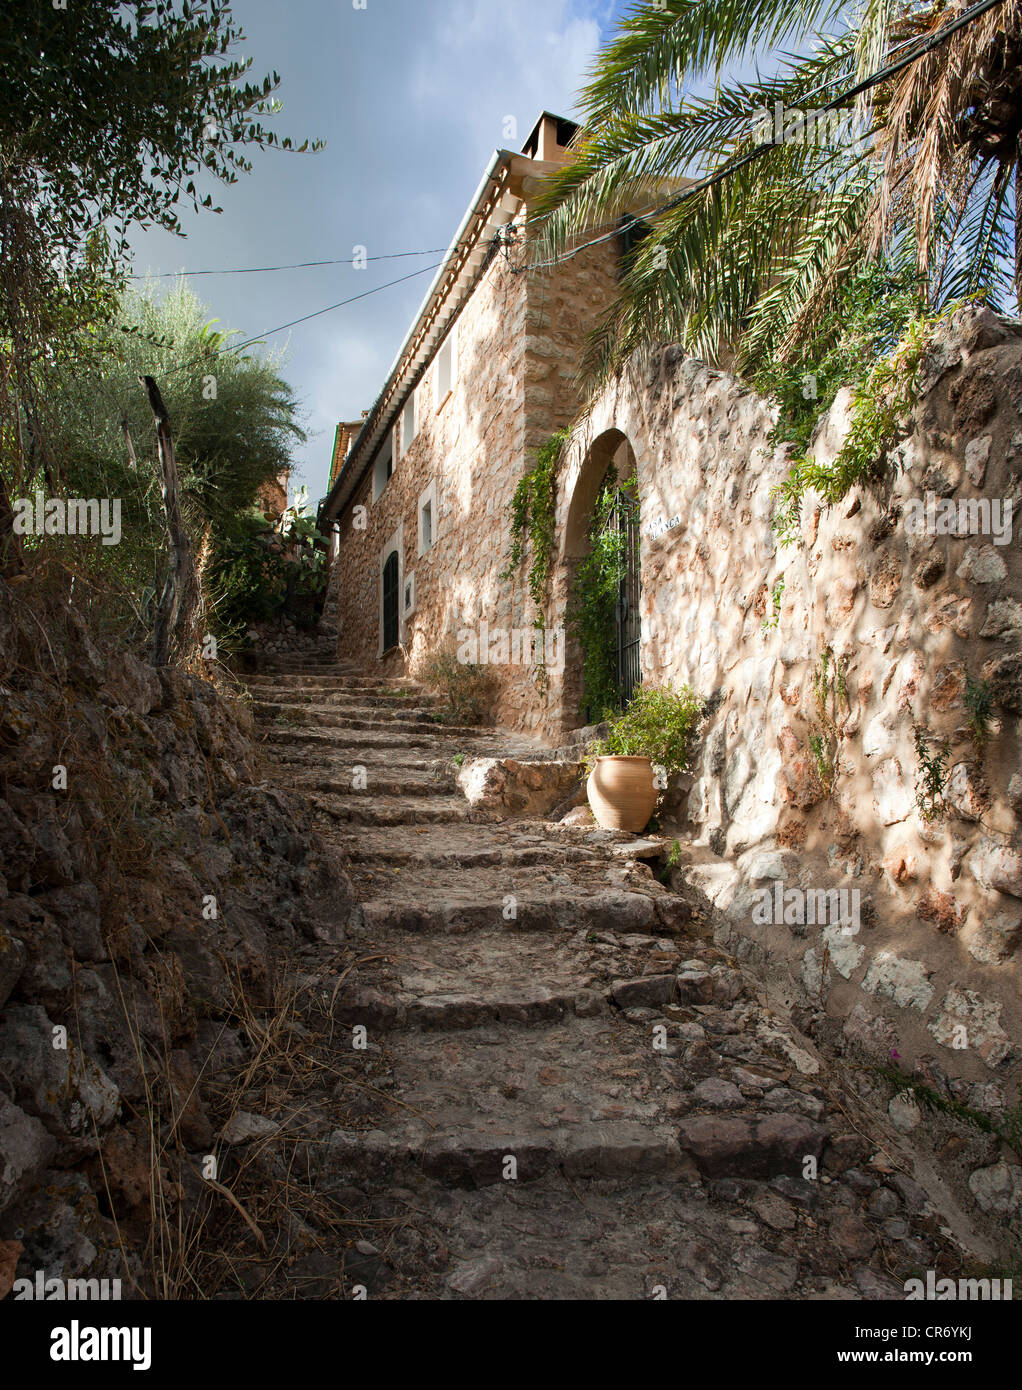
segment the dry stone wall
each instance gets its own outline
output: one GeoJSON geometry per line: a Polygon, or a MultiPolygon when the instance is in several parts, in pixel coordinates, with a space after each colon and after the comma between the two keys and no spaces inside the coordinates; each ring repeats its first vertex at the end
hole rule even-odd
{"type": "Polygon", "coordinates": [[[125,1296],[167,1292],[142,1254],[156,1238],[157,1212],[182,1229],[197,1229],[201,1185],[182,1186],[221,1141],[217,1108],[262,1048],[257,1034],[245,1034],[244,1019],[273,1001],[285,967],[307,943],[342,941],[352,890],[340,863],[318,836],[306,800],[268,787],[253,761],[253,718],[220,671],[217,683],[177,668],[154,668],[122,642],[116,645],[41,583],[11,589],[0,579],[0,1097],[0,1299],[16,1276],[31,1279],[37,1269],[62,1279],[122,1278],[125,1296]]]}
{"type": "MultiPolygon", "coordinates": [[[[847,1039],[897,1057],[931,1056],[959,1081],[960,1094],[992,1108],[1015,1097],[1022,1011],[1018,949],[1022,933],[1022,764],[1019,717],[1022,712],[1022,562],[1016,530],[1002,524],[1022,492],[1022,336],[1017,326],[968,309],[939,331],[919,373],[920,401],[891,463],[894,482],[874,495],[861,490],[830,510],[808,497],[800,545],[779,546],[771,529],[772,489],[787,473],[786,453],[767,444],[773,418],[767,404],[730,377],[669,348],[630,369],[599,399],[575,433],[563,473],[562,531],[594,445],[608,429],[624,432],[636,455],[641,505],[643,664],[647,680],[686,682],[709,702],[697,757],[683,784],[679,814],[691,835],[694,876],[726,915],[725,936],[735,953],[760,959],[790,1003],[818,1014],[821,1028],[843,1027],[847,1039]],[[783,921],[788,894],[823,889],[858,891],[857,923],[783,921]],[[944,809],[930,817],[919,809],[923,776],[917,734],[934,754],[946,743],[944,809]],[[963,534],[930,534],[941,500],[962,504],[963,534]],[[970,720],[984,681],[993,701],[985,742],[970,720]],[[1002,521],[998,535],[976,531],[985,516],[1002,521]]],[[[821,422],[812,448],[820,461],[833,459],[849,427],[849,400],[841,396],[821,422]]]]}

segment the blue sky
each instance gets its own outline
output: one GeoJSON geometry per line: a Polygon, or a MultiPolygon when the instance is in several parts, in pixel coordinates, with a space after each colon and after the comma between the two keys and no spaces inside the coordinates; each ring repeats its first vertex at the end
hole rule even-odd
{"type": "MultiPolygon", "coordinates": [[[[542,108],[569,115],[588,66],[627,0],[367,0],[364,11],[343,0],[234,0],[234,16],[244,30],[255,76],[278,71],[283,112],[272,120],[278,134],[325,139],[328,148],[316,154],[254,153],[254,171],[231,187],[213,186],[222,214],[182,214],[186,240],[156,230],[135,234],[135,271],[158,273],[255,266],[344,257],[363,244],[369,256],[448,246],[494,147],[523,143],[542,108]],[[501,135],[508,115],[517,121],[517,143],[501,135]]],[[[289,346],[285,373],[304,405],[309,441],[296,455],[296,473],[316,499],[325,491],[334,423],[356,418],[370,406],[430,280],[427,274],[267,339],[269,346],[289,346]]],[[[362,272],[343,265],[260,274],[200,276],[189,282],[219,320],[249,337],[437,261],[435,256],[371,262],[362,272]]]]}

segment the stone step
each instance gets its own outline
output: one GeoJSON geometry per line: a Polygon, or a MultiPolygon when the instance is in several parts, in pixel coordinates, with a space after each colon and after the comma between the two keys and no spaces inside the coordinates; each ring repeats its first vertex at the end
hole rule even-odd
{"type": "MultiPolygon", "coordinates": [[[[425,935],[388,930],[384,938],[368,941],[355,967],[336,978],[320,975],[295,976],[294,985],[308,996],[307,1011],[329,1013],[335,1022],[350,1026],[363,1023],[369,1030],[457,1030],[498,1023],[529,1026],[555,1021],[572,1014],[588,1017],[609,1013],[625,974],[631,984],[658,979],[645,971],[677,971],[689,947],[653,938],[616,938],[619,948],[598,961],[606,966],[598,977],[591,969],[595,952],[590,944],[556,934],[518,932],[490,927],[468,935],[425,935]]],[[[358,945],[362,928],[353,921],[349,938],[358,945]]]]}
{"type": "Polygon", "coordinates": [[[388,843],[368,842],[362,833],[357,839],[346,839],[338,844],[339,851],[353,864],[373,864],[384,862],[389,865],[428,867],[460,867],[465,870],[501,866],[543,866],[554,869],[565,863],[577,863],[597,867],[605,861],[594,851],[575,846],[524,846],[447,848],[415,847],[408,848],[388,843]]]}
{"type": "Polygon", "coordinates": [[[313,772],[308,775],[283,774],[281,780],[292,789],[308,794],[320,793],[343,799],[352,798],[360,799],[418,797],[452,797],[458,791],[454,777],[414,776],[407,770],[403,774],[392,766],[389,775],[378,768],[365,766],[365,786],[356,788],[353,784],[355,774],[349,773],[347,777],[313,772]]]}
{"type": "Polygon", "coordinates": [[[375,888],[378,896],[363,899],[353,918],[369,935],[397,931],[420,933],[455,933],[503,927],[514,933],[537,931],[571,933],[581,930],[643,934],[653,937],[682,934],[689,926],[691,908],[681,899],[668,895],[661,898],[607,888],[597,891],[542,889],[523,877],[520,889],[509,882],[473,891],[471,886],[441,889],[412,874],[398,879],[383,874],[371,879],[355,870],[356,893],[363,894],[375,888]]]}
{"type": "Polygon", "coordinates": [[[371,707],[386,710],[426,711],[435,708],[436,702],[432,697],[412,691],[401,693],[355,689],[324,690],[313,687],[283,689],[267,687],[254,688],[253,705],[258,708],[283,706],[294,707],[314,706],[332,709],[367,708],[371,707]]]}
{"type": "Polygon", "coordinates": [[[467,802],[461,796],[430,796],[380,797],[366,798],[353,793],[350,797],[342,797],[329,793],[316,792],[309,795],[310,805],[334,821],[373,826],[391,826],[468,821],[470,811],[467,802]]]}
{"type": "Polygon", "coordinates": [[[280,701],[255,700],[252,709],[261,722],[293,723],[315,727],[377,727],[392,723],[420,728],[435,728],[438,722],[436,718],[430,718],[430,706],[397,703],[392,707],[374,703],[357,703],[326,706],[280,701]]]}
{"type": "Polygon", "coordinates": [[[326,673],[306,672],[277,673],[249,673],[244,679],[254,688],[290,689],[329,690],[361,690],[384,694],[409,689],[414,691],[422,688],[411,681],[403,678],[384,679],[354,675],[342,672],[326,673]]]}
{"type": "Polygon", "coordinates": [[[344,671],[345,667],[339,667],[335,655],[328,651],[318,653],[305,653],[291,657],[284,655],[264,656],[254,655],[255,668],[246,675],[273,675],[336,674],[344,671]]]}
{"type": "Polygon", "coordinates": [[[529,1026],[554,1022],[577,1011],[595,1013],[602,1007],[601,997],[582,988],[572,970],[572,958],[549,937],[536,934],[525,940],[515,934],[490,931],[465,938],[427,937],[389,932],[385,942],[373,943],[367,965],[342,977],[339,983],[318,975],[293,980],[298,991],[308,991],[310,1012],[328,1011],[335,1023],[349,1027],[363,1023],[371,1032],[403,1030],[454,1031],[494,1024],[529,1026]]]}
{"type": "Polygon", "coordinates": [[[296,706],[285,711],[275,710],[269,719],[259,721],[280,728],[305,729],[335,729],[355,731],[379,731],[398,728],[414,733],[430,733],[447,739],[470,737],[479,733],[478,727],[449,724],[412,715],[402,718],[399,711],[364,711],[360,713],[296,706]]]}
{"type": "MultiPolygon", "coordinates": [[[[276,726],[271,724],[262,726],[261,741],[264,745],[282,745],[293,750],[296,759],[304,748],[310,761],[319,760],[329,755],[351,755],[356,762],[358,751],[416,749],[422,749],[424,756],[432,753],[439,757],[449,758],[444,741],[432,735],[403,730],[398,733],[391,728],[382,733],[364,730],[321,730],[296,726],[276,726]]],[[[459,751],[457,745],[451,752],[459,751]]]]}
{"type": "Polygon", "coordinates": [[[519,739],[507,738],[499,731],[484,727],[474,728],[455,739],[444,735],[443,726],[431,725],[428,733],[391,724],[372,729],[327,729],[291,724],[262,723],[260,730],[260,740],[264,746],[283,747],[295,761],[304,753],[310,762],[314,759],[320,762],[330,756],[350,757],[352,761],[365,761],[357,755],[361,752],[395,750],[422,751],[422,761],[452,761],[459,753],[463,758],[512,757],[524,761],[538,759],[543,752],[519,739]]]}
{"type": "Polygon", "coordinates": [[[367,828],[355,832],[335,831],[332,839],[340,852],[358,861],[394,854],[404,856],[410,861],[455,865],[476,854],[480,855],[478,865],[532,862],[556,866],[561,863],[591,862],[609,869],[615,861],[610,856],[636,838],[626,832],[580,827],[523,818],[498,824],[478,823],[417,828],[397,846],[389,832],[367,828]]]}
{"type": "Polygon", "coordinates": [[[771,1256],[747,1234],[748,1208],[718,1200],[711,1205],[702,1191],[684,1182],[632,1175],[624,1179],[571,1179],[554,1169],[532,1183],[504,1182],[479,1188],[445,1187],[417,1175],[405,1200],[410,1209],[435,1211],[451,1258],[433,1298],[450,1301],[651,1301],[662,1288],[670,1300],[736,1299],[794,1297],[797,1261],[771,1256]],[[755,1253],[763,1281],[751,1280],[737,1260],[755,1253]],[[726,1219],[740,1219],[746,1233],[729,1230],[726,1219]],[[655,1222],[656,1240],[649,1239],[655,1222]]]}
{"type": "Polygon", "coordinates": [[[668,1134],[657,1134],[637,1124],[619,1120],[598,1124],[582,1124],[552,1131],[525,1124],[517,1129],[492,1132],[468,1126],[451,1129],[438,1127],[431,1132],[408,1126],[399,1132],[335,1130],[324,1143],[321,1161],[357,1176],[386,1178],[421,1173],[447,1186],[477,1188],[508,1182],[535,1182],[548,1173],[559,1172],[569,1179],[632,1178],[653,1175],[677,1179],[687,1172],[677,1141],[668,1134]]]}
{"type": "MultiPolygon", "coordinates": [[[[668,1105],[677,1091],[671,1064],[653,1051],[643,1030],[610,1028],[607,1018],[570,1016],[532,1030],[486,1021],[463,1031],[418,1031],[383,1040],[396,1102],[391,1115],[382,1117],[370,1133],[345,1130],[332,1133],[321,1157],[328,1169],[382,1174],[414,1168],[445,1183],[476,1187],[504,1180],[506,1156],[517,1159],[517,1180],[533,1181],[554,1167],[576,1177],[632,1177],[643,1173],[680,1174],[684,1167],[668,1105]]],[[[370,1042],[378,1032],[367,1024],[370,1042]]]]}

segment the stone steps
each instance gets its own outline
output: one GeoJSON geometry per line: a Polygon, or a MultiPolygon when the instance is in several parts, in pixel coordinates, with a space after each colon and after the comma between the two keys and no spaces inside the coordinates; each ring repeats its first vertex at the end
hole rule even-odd
{"type": "Polygon", "coordinates": [[[386,1259],[408,1234],[411,1260],[421,1248],[450,1250],[449,1265],[429,1265],[414,1296],[434,1298],[650,1298],[659,1285],[673,1298],[772,1298],[855,1297],[900,1297],[892,1272],[937,1265],[936,1237],[906,1211],[885,1231],[893,1188],[874,1216],[866,1203],[889,1171],[890,1136],[885,1136],[876,1175],[840,1180],[853,1161],[866,1168],[873,1151],[847,1097],[828,1109],[809,1040],[787,1038],[725,953],[706,939],[708,908],[695,890],[681,898],[657,882],[641,859],[658,848],[621,833],[526,820],[486,823],[455,787],[452,753],[542,761],[554,755],[507,731],[434,725],[391,707],[399,684],[306,669],[275,681],[252,681],[266,752],[278,777],[306,795],[325,839],[345,861],[356,896],[341,957],[309,945],[296,979],[298,1015],[310,1034],[347,1053],[356,1027],[366,1028],[364,1106],[312,1104],[306,1150],[280,1152],[281,1172],[305,1171],[318,1195],[366,1193],[375,1219],[394,1218],[386,1259]],[[820,1181],[802,1181],[802,1163],[810,1152],[821,1162],[820,1181]],[[368,789],[349,788],[354,765],[367,767],[368,789]],[[266,721],[284,710],[303,721],[283,727],[266,721]],[[839,1158],[825,1157],[829,1134],[839,1158]]]}

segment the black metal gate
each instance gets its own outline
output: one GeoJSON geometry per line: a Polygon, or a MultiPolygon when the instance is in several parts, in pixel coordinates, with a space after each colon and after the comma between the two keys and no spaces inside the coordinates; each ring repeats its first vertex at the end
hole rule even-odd
{"type": "Polygon", "coordinates": [[[398,581],[399,561],[397,551],[392,551],[385,562],[382,579],[383,591],[383,648],[385,652],[398,644],[399,636],[399,586],[398,581]]]}
{"type": "Polygon", "coordinates": [[[638,502],[630,492],[617,489],[613,506],[607,520],[607,529],[615,531],[621,537],[618,594],[615,618],[615,639],[618,697],[622,709],[630,701],[641,679],[640,555],[638,502]]]}

